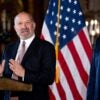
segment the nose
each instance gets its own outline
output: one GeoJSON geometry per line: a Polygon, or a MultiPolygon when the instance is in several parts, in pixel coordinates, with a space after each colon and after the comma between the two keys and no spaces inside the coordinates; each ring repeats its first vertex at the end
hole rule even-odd
{"type": "Polygon", "coordinates": [[[23,22],[22,28],[27,28],[27,25],[24,23],[23,22]]]}

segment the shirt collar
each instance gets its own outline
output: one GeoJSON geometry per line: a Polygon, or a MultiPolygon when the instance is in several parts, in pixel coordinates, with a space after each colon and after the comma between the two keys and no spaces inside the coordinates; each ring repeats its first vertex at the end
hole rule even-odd
{"type": "Polygon", "coordinates": [[[32,34],[34,35],[29,38],[25,40],[24,40],[21,39],[20,45],[23,41],[25,41],[25,46],[28,47],[29,47],[29,46],[34,38],[35,38],[35,34],[32,34]]]}

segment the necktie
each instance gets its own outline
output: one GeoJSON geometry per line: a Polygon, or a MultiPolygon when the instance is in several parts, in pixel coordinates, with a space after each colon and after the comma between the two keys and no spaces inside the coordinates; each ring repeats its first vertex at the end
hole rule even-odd
{"type": "MultiPolygon", "coordinates": [[[[21,47],[19,48],[18,55],[16,61],[20,64],[22,61],[23,57],[25,53],[25,41],[22,41],[21,47]]],[[[18,80],[18,76],[13,73],[12,75],[12,79],[18,80]]]]}
{"type": "Polygon", "coordinates": [[[18,53],[17,61],[20,63],[22,62],[23,57],[25,53],[25,41],[22,41],[21,47],[18,53]]]}

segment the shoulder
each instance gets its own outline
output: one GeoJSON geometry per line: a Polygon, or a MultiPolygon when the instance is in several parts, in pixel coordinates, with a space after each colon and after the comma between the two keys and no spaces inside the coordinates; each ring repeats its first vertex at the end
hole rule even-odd
{"type": "Polygon", "coordinates": [[[16,41],[14,41],[6,45],[5,48],[7,50],[11,50],[9,49],[13,50],[13,48],[14,48],[18,45],[20,41],[18,40],[16,41]]]}
{"type": "Polygon", "coordinates": [[[43,40],[39,38],[35,38],[35,49],[38,51],[42,52],[42,54],[45,54],[49,52],[50,53],[55,53],[55,49],[54,45],[49,42],[45,40],[43,40]]]}
{"type": "Polygon", "coordinates": [[[39,39],[41,38],[36,37],[37,41],[40,46],[47,47],[53,47],[54,49],[54,45],[49,42],[45,40],[39,39]]]}

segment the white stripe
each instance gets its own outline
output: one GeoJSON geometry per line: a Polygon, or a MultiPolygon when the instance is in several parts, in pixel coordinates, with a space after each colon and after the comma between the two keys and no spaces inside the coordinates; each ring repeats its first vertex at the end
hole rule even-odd
{"type": "Polygon", "coordinates": [[[73,40],[73,42],[75,46],[77,52],[81,60],[83,66],[88,75],[89,75],[90,67],[90,62],[84,49],[84,47],[83,47],[81,42],[78,36],[78,34],[73,40]]]}
{"type": "Polygon", "coordinates": [[[63,72],[61,67],[59,63],[60,73],[60,79],[61,87],[62,85],[64,92],[65,90],[66,97],[67,99],[65,100],[74,100],[72,93],[68,84],[68,82],[64,74],[64,72],[63,72]]]}
{"type": "MultiPolygon", "coordinates": [[[[83,99],[86,94],[86,88],[83,82],[84,81],[82,81],[76,66],[73,58],[70,51],[67,46],[65,47],[61,50],[61,51],[67,64],[68,64],[70,72],[72,76],[75,83],[76,87],[77,88],[79,92],[83,99]]],[[[77,59],[77,58],[76,57],[76,59],[77,59]]],[[[69,85],[70,85],[70,84],[69,83],[69,85]]]]}
{"type": "MultiPolygon", "coordinates": [[[[49,31],[45,22],[43,24],[42,33],[43,37],[44,35],[45,40],[46,40],[53,44],[53,42],[50,35],[49,31]]],[[[56,99],[57,100],[61,100],[56,86],[56,85],[55,81],[52,85],[49,85],[50,89],[51,90],[53,94],[56,99]]]]}
{"type": "Polygon", "coordinates": [[[57,89],[56,84],[54,81],[52,85],[49,85],[50,88],[52,92],[56,99],[56,100],[60,100],[60,97],[57,89]]]}
{"type": "MultiPolygon", "coordinates": [[[[62,53],[67,57],[63,57],[68,61],[65,61],[69,64],[67,65],[70,66],[69,68],[73,78],[74,78],[75,83],[77,88],[83,99],[84,100],[85,100],[86,94],[86,88],[83,83],[76,68],[76,66],[72,57],[69,50],[68,51],[68,47],[66,51],[66,49],[64,50],[62,50],[62,52],[66,52],[68,54],[62,53]]],[[[67,100],[73,100],[73,97],[70,89],[68,85],[68,83],[66,79],[62,70],[61,68],[60,70],[60,78],[61,84],[66,94],[67,98],[67,100]]],[[[42,30],[42,33],[45,39],[46,40],[52,43],[53,45],[53,42],[50,35],[49,31],[45,23],[46,22],[44,22],[42,30]]],[[[54,81],[53,85],[50,86],[51,90],[56,98],[56,100],[60,100],[60,98],[56,85],[54,81]]],[[[80,52],[81,53],[79,49],[80,48],[77,48],[78,44],[79,46],[81,45],[77,43],[82,43],[80,42],[76,42],[78,41],[74,40],[75,46],[76,49],[79,54],[80,57],[81,58],[83,58],[83,56],[81,57],[80,54],[81,56],[80,52]]],[[[89,60],[84,59],[84,60],[82,59],[81,60],[83,65],[85,64],[85,66],[87,65],[88,67],[89,63],[89,60]],[[85,60],[85,63],[84,62],[85,60]]],[[[89,34],[85,34],[88,41],[90,44],[90,41],[88,35],[89,34]]],[[[88,74],[89,70],[90,65],[87,70],[87,68],[85,69],[88,74]]],[[[85,27],[83,31],[86,33],[88,33],[86,29],[85,27]]],[[[83,49],[82,51],[82,53],[84,49],[82,48],[83,49]]],[[[86,54],[85,55],[86,57],[86,54]]]]}
{"type": "Polygon", "coordinates": [[[51,38],[50,33],[45,22],[43,24],[42,33],[45,39],[46,40],[53,44],[54,44],[51,38]]]}
{"type": "Polygon", "coordinates": [[[90,43],[89,33],[86,26],[85,28],[84,26],[83,30],[88,41],[92,49],[91,41],[90,43]]]}

